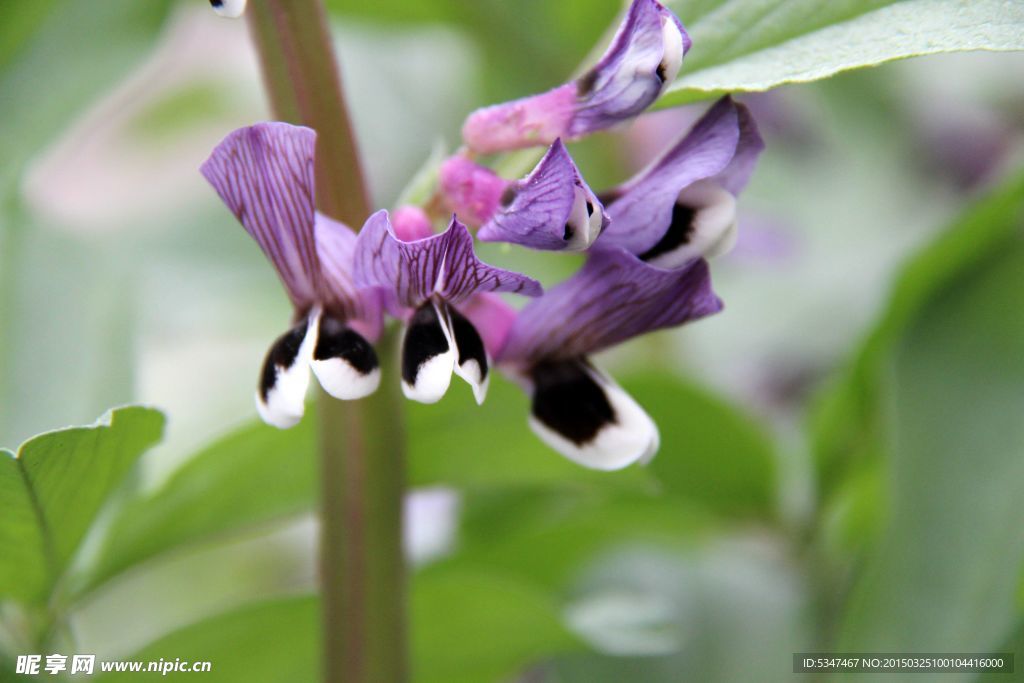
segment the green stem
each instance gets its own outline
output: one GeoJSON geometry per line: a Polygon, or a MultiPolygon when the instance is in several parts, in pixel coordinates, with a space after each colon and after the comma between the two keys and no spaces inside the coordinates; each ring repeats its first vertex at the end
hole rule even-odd
{"type": "MultiPolygon", "coordinates": [[[[394,337],[387,334],[378,346],[384,382],[374,396],[355,402],[337,402],[321,390],[318,395],[318,418],[321,471],[321,518],[320,567],[323,637],[323,680],[328,683],[401,683],[407,679],[406,579],[402,547],[402,507],[404,480],[404,435],[394,337]]],[[[312,127],[318,132],[316,165],[317,205],[322,212],[357,228],[369,214],[369,203],[324,12],[320,0],[250,0],[247,15],[275,117],[312,127]]]]}

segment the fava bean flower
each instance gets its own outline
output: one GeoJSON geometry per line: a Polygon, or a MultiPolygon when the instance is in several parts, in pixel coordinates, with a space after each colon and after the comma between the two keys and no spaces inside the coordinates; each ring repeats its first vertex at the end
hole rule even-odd
{"type": "Polygon", "coordinates": [[[234,131],[218,145],[200,170],[269,259],[284,285],[293,306],[292,327],[271,345],[261,371],[256,399],[259,414],[268,423],[285,429],[302,419],[310,368],[328,393],[340,399],[356,399],[374,392],[380,379],[378,358],[370,342],[379,336],[382,320],[377,294],[356,288],[351,276],[356,236],[348,227],[314,211],[314,150],[316,135],[311,129],[280,123],[263,123],[234,131]]]}
{"type": "Polygon", "coordinates": [[[402,387],[406,397],[425,403],[435,403],[446,393],[453,372],[471,384],[477,403],[483,403],[489,378],[489,363],[480,332],[458,309],[474,295],[485,292],[508,292],[537,297],[541,291],[540,284],[531,278],[487,265],[475,257],[472,237],[465,226],[453,216],[444,233],[421,236],[415,233],[400,236],[390,222],[386,211],[378,211],[366,222],[357,239],[354,276],[358,285],[381,290],[393,313],[404,320],[406,325],[401,354],[402,387]]]}

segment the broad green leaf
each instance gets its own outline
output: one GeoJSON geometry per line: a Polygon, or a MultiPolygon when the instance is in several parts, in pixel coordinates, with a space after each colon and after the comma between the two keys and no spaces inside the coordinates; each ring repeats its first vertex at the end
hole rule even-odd
{"type": "Polygon", "coordinates": [[[991,195],[981,200],[946,232],[907,264],[895,283],[889,303],[879,322],[866,338],[849,370],[823,395],[815,414],[812,430],[821,487],[826,495],[840,483],[847,468],[881,458],[882,413],[880,407],[884,395],[880,385],[881,377],[896,341],[923,305],[962,274],[999,252],[1024,220],[1024,173],[1019,173],[991,195]]]}
{"type": "Polygon", "coordinates": [[[672,4],[691,35],[694,47],[685,59],[681,76],[658,101],[657,107],[669,107],[714,97],[729,92],[753,92],[767,90],[784,84],[816,81],[846,70],[873,66],[897,59],[938,53],[972,50],[1024,50],[1024,5],[1002,0],[768,0],[680,0],[672,4]]]}
{"type": "Polygon", "coordinates": [[[105,546],[97,564],[89,571],[86,581],[96,584],[132,565],[163,551],[197,539],[205,539],[227,532],[236,532],[266,522],[299,514],[312,509],[316,467],[315,437],[311,418],[292,430],[279,430],[260,423],[253,423],[214,443],[188,461],[167,483],[154,493],[134,498],[123,506],[105,537],[105,546]]]}
{"type": "Polygon", "coordinates": [[[63,574],[99,511],[143,451],[158,441],[162,433],[163,417],[157,410],[140,407],[114,409],[93,426],[60,430],[40,435],[22,444],[16,457],[6,451],[0,454],[0,508],[5,512],[0,519],[0,546],[5,549],[0,559],[0,597],[38,603],[47,598],[53,585],[63,574]]]}
{"type": "MultiPolygon", "coordinates": [[[[531,585],[498,576],[435,570],[414,578],[411,603],[414,680],[418,683],[473,683],[503,680],[534,660],[580,649],[579,643],[562,626],[557,607],[531,585]]],[[[213,681],[250,683],[317,680],[319,665],[319,608],[315,597],[304,596],[283,598],[246,606],[205,620],[169,634],[129,657],[135,661],[182,660],[212,662],[213,681]]],[[[163,680],[159,673],[110,673],[98,678],[102,681],[133,680],[163,680]]],[[[197,674],[178,674],[181,678],[197,674]]]]}
{"type": "Polygon", "coordinates": [[[889,513],[885,529],[849,599],[839,645],[842,650],[991,652],[1004,642],[1019,617],[1015,600],[1024,560],[1024,438],[1024,318],[1019,311],[1024,289],[1024,235],[1020,232],[1023,195],[1001,215],[989,215],[988,220],[1015,220],[1015,228],[997,246],[934,291],[907,324],[883,377],[886,467],[889,513]]]}
{"type": "Polygon", "coordinates": [[[755,513],[770,517],[775,502],[776,482],[775,477],[776,459],[768,435],[759,425],[730,405],[699,388],[663,373],[642,375],[630,378],[625,383],[630,392],[638,398],[657,424],[661,435],[661,449],[649,468],[668,495],[700,502],[718,513],[755,513]]]}

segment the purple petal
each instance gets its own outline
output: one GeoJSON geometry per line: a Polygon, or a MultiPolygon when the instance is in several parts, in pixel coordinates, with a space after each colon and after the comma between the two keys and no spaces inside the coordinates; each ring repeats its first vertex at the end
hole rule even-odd
{"type": "Polygon", "coordinates": [[[478,260],[473,251],[473,242],[467,228],[454,218],[444,233],[406,243],[396,236],[388,218],[387,212],[382,210],[370,217],[357,237],[354,274],[356,284],[365,287],[380,287],[393,292],[402,307],[416,308],[435,295],[452,303],[457,303],[478,292],[507,291],[536,297],[542,291],[538,282],[525,276],[489,266],[478,260]]]}
{"type": "Polygon", "coordinates": [[[307,309],[319,298],[321,285],[314,235],[314,149],[316,134],[312,129],[271,121],[236,130],[227,136],[216,148],[200,170],[245,228],[256,241],[275,267],[294,305],[301,310],[307,309]]]}
{"type": "Polygon", "coordinates": [[[581,271],[526,306],[516,318],[498,361],[519,365],[529,365],[544,359],[551,360],[577,358],[609,347],[646,332],[678,325],[721,311],[722,303],[713,292],[706,262],[698,259],[681,269],[666,270],[647,264],[620,248],[596,248],[581,271]]]}
{"type": "Polygon", "coordinates": [[[504,292],[517,293],[526,296],[538,296],[543,292],[539,282],[526,276],[485,264],[476,257],[473,248],[473,239],[466,227],[453,217],[451,224],[443,235],[448,237],[447,249],[445,253],[443,271],[437,286],[438,293],[449,302],[458,303],[477,293],[486,292],[504,292]]]}
{"type": "Polygon", "coordinates": [[[461,155],[455,155],[446,160],[439,169],[439,185],[449,209],[458,215],[470,225],[480,225],[488,221],[499,207],[500,199],[511,183],[490,170],[461,155]]]}
{"type": "Polygon", "coordinates": [[[675,79],[684,55],[690,46],[690,40],[678,18],[655,0],[634,0],[609,49],[595,66],[582,77],[545,93],[482,109],[471,114],[463,128],[463,139],[473,150],[487,153],[551,143],[559,137],[572,139],[609,127],[638,115],[653,103],[665,87],[675,79]]]}
{"type": "Polygon", "coordinates": [[[755,121],[749,109],[741,103],[734,103],[737,113],[739,129],[739,138],[733,158],[725,170],[715,177],[715,181],[726,190],[734,195],[738,195],[746,185],[752,174],[758,158],[765,147],[765,143],[761,137],[755,121]]]}
{"type": "Polygon", "coordinates": [[[655,0],[634,0],[608,51],[590,71],[576,81],[580,104],[567,132],[568,137],[573,138],[609,127],[639,114],[654,102],[667,84],[675,80],[683,57],[690,47],[690,40],[682,24],[676,16],[655,0]]]}
{"type": "Polygon", "coordinates": [[[561,140],[556,140],[534,170],[524,179],[508,185],[491,220],[480,229],[477,236],[483,241],[505,241],[543,250],[582,250],[588,248],[608,224],[608,218],[603,206],[582,178],[579,171],[561,140]]]}
{"type": "Polygon", "coordinates": [[[444,233],[408,242],[403,241],[396,236],[386,210],[380,210],[371,216],[358,234],[353,275],[357,285],[364,287],[379,287],[394,293],[401,306],[416,308],[433,294],[440,273],[448,238],[444,233]]]}
{"type": "Polygon", "coordinates": [[[315,229],[316,245],[326,292],[322,303],[325,309],[339,319],[347,321],[372,342],[379,336],[382,326],[381,298],[377,292],[356,287],[353,277],[354,258],[357,236],[349,227],[317,212],[315,216],[315,229]]]}
{"type": "Polygon", "coordinates": [[[622,186],[608,193],[615,199],[608,201],[607,209],[611,222],[599,244],[620,246],[635,254],[645,253],[655,245],[665,234],[672,222],[674,208],[681,191],[699,180],[713,177],[726,170],[735,156],[740,135],[738,107],[729,97],[718,101],[694,126],[687,135],[645,170],[622,186]]]}

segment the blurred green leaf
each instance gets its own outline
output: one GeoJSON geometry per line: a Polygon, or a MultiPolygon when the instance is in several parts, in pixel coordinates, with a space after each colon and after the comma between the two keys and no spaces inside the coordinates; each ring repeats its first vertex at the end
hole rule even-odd
{"type": "Polygon", "coordinates": [[[649,467],[667,494],[703,503],[710,509],[723,513],[757,514],[763,517],[770,517],[774,508],[776,487],[775,472],[776,462],[772,444],[766,432],[751,419],[720,399],[667,373],[637,375],[625,379],[624,384],[652,416],[661,433],[661,450],[649,467]]]}
{"type": "Polygon", "coordinates": [[[60,430],[40,435],[22,444],[15,458],[8,450],[0,454],[0,507],[4,512],[0,520],[0,546],[5,549],[0,561],[0,598],[40,602],[47,598],[54,584],[63,574],[100,509],[117,487],[141,453],[160,439],[165,419],[157,410],[140,407],[126,407],[112,410],[93,426],[60,430]]]}
{"type": "Polygon", "coordinates": [[[1021,231],[1024,188],[1018,178],[1015,195],[1001,193],[978,209],[960,227],[967,230],[979,221],[994,223],[986,229],[1004,236],[933,290],[909,319],[882,376],[886,463],[889,514],[881,540],[874,548],[848,602],[839,646],[851,650],[991,652],[1004,642],[1018,617],[1015,598],[1024,559],[1024,428],[1024,317],[1019,310],[1024,290],[1024,235],[1021,231]]]}
{"type": "Polygon", "coordinates": [[[841,482],[849,468],[881,458],[884,426],[881,405],[885,394],[881,385],[882,376],[895,344],[922,307],[939,292],[960,276],[1000,251],[1019,229],[1024,216],[1024,173],[1019,173],[1000,188],[981,200],[945,233],[911,260],[903,269],[896,281],[888,306],[880,321],[866,338],[849,370],[822,395],[813,418],[812,433],[821,489],[825,498],[841,482]]]}
{"type": "Polygon", "coordinates": [[[544,586],[556,593],[565,590],[574,576],[587,561],[616,546],[626,544],[648,544],[671,549],[685,549],[703,534],[714,528],[715,521],[702,509],[684,502],[651,495],[596,490],[563,489],[525,489],[469,494],[464,500],[458,552],[446,564],[503,571],[544,586]]]}
{"type": "Polygon", "coordinates": [[[510,98],[557,85],[580,63],[612,22],[621,7],[621,0],[522,0],[512,3],[502,0],[478,0],[474,2],[454,2],[450,0],[380,0],[370,3],[353,0],[327,0],[327,6],[336,16],[407,25],[443,25],[459,27],[476,39],[486,58],[482,61],[484,102],[510,98]]]}
{"type": "MultiPolygon", "coordinates": [[[[475,683],[502,680],[534,660],[580,649],[578,641],[564,629],[556,606],[530,585],[504,577],[433,569],[413,579],[411,624],[414,656],[414,680],[418,683],[475,683]]],[[[315,597],[302,596],[283,598],[247,606],[202,621],[169,634],[130,656],[135,661],[175,660],[210,661],[215,681],[248,683],[316,680],[318,676],[319,608],[315,597]]],[[[98,680],[112,681],[124,678],[158,679],[161,674],[111,673],[98,680]]]]}
{"type": "MultiPolygon", "coordinates": [[[[305,596],[278,599],[246,606],[196,623],[169,634],[130,656],[130,660],[146,662],[163,660],[173,662],[177,659],[193,662],[206,661],[211,663],[210,679],[222,682],[275,683],[282,681],[316,681],[319,675],[318,633],[319,607],[315,598],[305,596]]],[[[170,673],[165,676],[158,672],[146,673],[127,672],[102,674],[99,681],[136,680],[164,680],[202,676],[196,673],[170,673]]]]}
{"type": "Polygon", "coordinates": [[[112,314],[98,305],[86,307],[85,324],[73,317],[75,335],[67,335],[67,316],[82,316],[82,304],[64,306],[68,291],[98,292],[111,271],[89,260],[92,270],[83,276],[55,277],[68,270],[69,263],[37,265],[38,251],[56,249],[59,257],[73,247],[79,257],[70,267],[82,264],[82,243],[41,230],[20,209],[17,188],[25,168],[35,154],[53,142],[66,126],[120,77],[131,71],[151,48],[171,4],[169,0],[106,0],[100,3],[65,0],[0,2],[0,91],[3,95],[3,117],[0,121],[0,253],[0,310],[5,318],[4,334],[0,334],[0,405],[0,437],[18,440],[36,431],[43,419],[31,411],[35,405],[46,405],[49,413],[44,424],[52,424],[55,413],[68,422],[82,419],[81,407],[88,404],[88,417],[97,414],[96,406],[111,405],[106,399],[130,384],[131,370],[120,353],[127,336],[123,328],[124,300],[117,297],[118,308],[112,314]],[[39,372],[54,365],[51,360],[81,353],[81,344],[103,350],[96,363],[71,365],[70,369],[86,378],[60,376],[66,383],[61,392],[52,392],[51,377],[39,372]],[[58,333],[35,335],[46,324],[63,324],[58,333]],[[60,289],[57,299],[32,296],[50,289],[60,289]],[[53,315],[39,315],[42,302],[53,315]],[[107,362],[110,356],[118,356],[119,367],[107,362]],[[101,381],[87,374],[96,369],[101,381]]]}
{"type": "Polygon", "coordinates": [[[155,0],[141,3],[134,0],[106,0],[102,3],[82,3],[75,0],[50,0],[46,2],[5,2],[0,13],[0,67],[0,92],[4,92],[4,116],[0,128],[0,154],[5,161],[0,179],[0,195],[6,195],[12,180],[16,179],[29,156],[43,146],[87,103],[98,98],[103,88],[134,67],[140,56],[150,49],[170,6],[169,0],[155,0]],[[46,98],[38,98],[41,87],[45,89],[46,98]]]}
{"type": "Polygon", "coordinates": [[[414,581],[412,616],[414,682],[420,683],[472,683],[507,680],[529,663],[558,654],[581,650],[583,645],[564,628],[557,606],[546,595],[528,583],[504,577],[501,572],[474,572],[437,567],[429,569],[414,581]]]}
{"type": "Polygon", "coordinates": [[[282,431],[258,422],[251,424],[215,442],[188,461],[157,492],[132,499],[120,509],[105,538],[105,545],[96,565],[89,571],[86,579],[90,585],[98,584],[113,575],[156,554],[188,542],[209,538],[225,532],[236,532],[266,522],[296,515],[312,508],[315,488],[315,437],[310,419],[292,430],[282,431]]]}
{"type": "Polygon", "coordinates": [[[694,46],[684,62],[681,77],[667,90],[656,106],[669,107],[714,97],[725,93],[763,91],[785,84],[819,80],[847,70],[872,66],[905,57],[968,50],[1024,50],[1024,6],[999,0],[763,0],[679,0],[672,4],[691,35],[694,46]]]}

